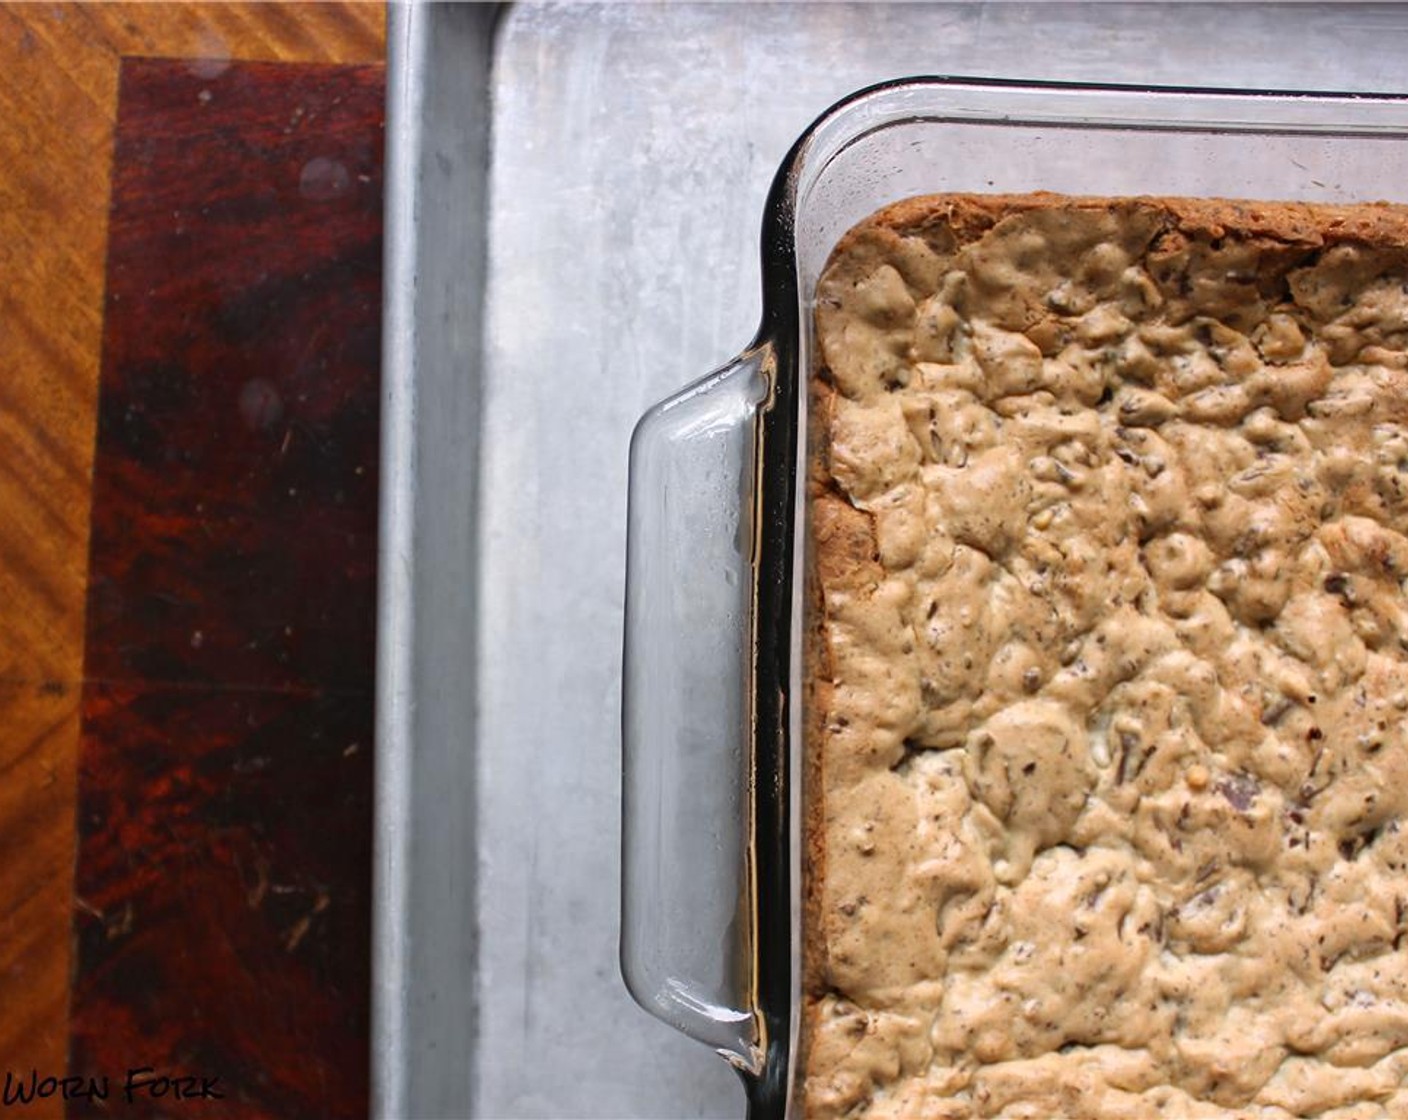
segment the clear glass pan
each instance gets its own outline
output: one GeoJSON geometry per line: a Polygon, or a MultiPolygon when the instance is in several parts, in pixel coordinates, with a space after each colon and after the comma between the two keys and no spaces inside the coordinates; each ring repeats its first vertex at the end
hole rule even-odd
{"type": "Polygon", "coordinates": [[[631,459],[625,654],[622,970],[633,995],[651,1012],[718,1050],[744,1075],[751,1117],[791,1116],[800,969],[800,782],[802,550],[806,513],[799,486],[806,427],[804,384],[812,350],[811,292],[833,246],[850,227],[884,205],[915,195],[945,192],[1015,193],[1039,190],[1098,196],[1152,195],[1336,202],[1408,201],[1408,98],[1004,83],[919,77],[863,90],[827,111],[799,140],[777,174],[762,223],[764,321],[746,353],[645,415],[635,433],[631,459]]]}

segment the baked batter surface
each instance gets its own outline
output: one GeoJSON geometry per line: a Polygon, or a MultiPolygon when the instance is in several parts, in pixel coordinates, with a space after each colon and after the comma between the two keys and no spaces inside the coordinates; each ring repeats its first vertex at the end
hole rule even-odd
{"type": "Polygon", "coordinates": [[[938,196],[897,204],[845,237],[818,286],[811,428],[804,1101],[809,1118],[1408,1118],[1408,738],[1408,251],[1408,208],[1032,197],[938,196]]]}

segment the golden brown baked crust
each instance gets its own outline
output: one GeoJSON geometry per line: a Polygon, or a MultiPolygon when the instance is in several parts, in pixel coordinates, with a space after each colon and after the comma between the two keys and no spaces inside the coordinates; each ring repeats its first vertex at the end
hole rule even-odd
{"type": "Polygon", "coordinates": [[[1408,208],[1170,199],[1090,199],[1040,195],[915,198],[880,211],[843,238],[817,287],[818,366],[810,382],[804,921],[804,1107],[808,1117],[1327,1117],[1408,1117],[1408,828],[1408,601],[1408,208]]]}

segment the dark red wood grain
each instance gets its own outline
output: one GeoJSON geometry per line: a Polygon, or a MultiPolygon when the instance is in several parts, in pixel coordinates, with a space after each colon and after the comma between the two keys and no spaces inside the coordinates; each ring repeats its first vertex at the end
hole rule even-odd
{"type": "Polygon", "coordinates": [[[202,1115],[279,1118],[363,1116],[367,1112],[372,763],[383,98],[381,67],[235,63],[217,74],[180,60],[125,60],[119,101],[95,472],[80,764],[71,1073],[112,1079],[114,1099],[129,1067],[218,1079],[224,1101],[69,1104],[70,1115],[202,1115]]]}

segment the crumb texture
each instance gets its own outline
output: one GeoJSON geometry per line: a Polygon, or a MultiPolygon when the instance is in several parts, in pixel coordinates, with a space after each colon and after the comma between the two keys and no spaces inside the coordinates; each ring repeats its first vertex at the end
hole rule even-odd
{"type": "Polygon", "coordinates": [[[818,285],[810,422],[805,1107],[808,1118],[1085,1120],[1173,1117],[1356,1120],[1408,1116],[1408,739],[1408,208],[1029,196],[934,196],[891,206],[846,235],[818,285]]]}

